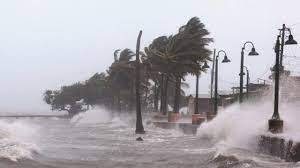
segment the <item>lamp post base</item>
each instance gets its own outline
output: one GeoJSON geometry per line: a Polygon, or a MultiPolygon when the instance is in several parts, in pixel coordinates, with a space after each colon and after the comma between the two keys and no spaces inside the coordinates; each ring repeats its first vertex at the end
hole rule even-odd
{"type": "Polygon", "coordinates": [[[169,112],[168,122],[177,122],[180,118],[180,113],[178,112],[169,112]]]}
{"type": "Polygon", "coordinates": [[[283,120],[277,119],[270,119],[268,122],[269,127],[269,131],[272,133],[276,134],[277,133],[282,133],[283,131],[283,120]]]}

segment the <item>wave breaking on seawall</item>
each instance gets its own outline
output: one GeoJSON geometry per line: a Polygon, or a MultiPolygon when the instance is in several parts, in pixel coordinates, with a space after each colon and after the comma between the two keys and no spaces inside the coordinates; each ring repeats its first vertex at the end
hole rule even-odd
{"type": "MultiPolygon", "coordinates": [[[[231,148],[238,148],[250,150],[256,150],[258,146],[258,138],[268,132],[268,121],[271,117],[273,113],[273,102],[269,101],[264,101],[266,102],[245,103],[241,106],[238,104],[234,104],[224,109],[219,112],[216,118],[209,122],[202,124],[198,130],[197,135],[201,137],[212,139],[216,143],[216,147],[219,154],[227,153],[225,152],[231,148]]],[[[295,140],[300,141],[300,129],[298,126],[298,119],[300,115],[298,111],[300,107],[298,103],[294,102],[292,103],[282,103],[280,107],[280,114],[281,118],[284,122],[284,131],[280,136],[295,140]]]]}
{"type": "Polygon", "coordinates": [[[104,108],[100,107],[96,107],[94,108],[89,110],[85,112],[79,114],[75,116],[71,119],[71,123],[75,124],[76,125],[82,125],[87,124],[91,125],[96,124],[108,124],[111,126],[120,127],[124,126],[128,126],[128,122],[125,122],[130,118],[132,117],[124,116],[114,116],[111,114],[113,113],[108,110],[104,108]]]}
{"type": "Polygon", "coordinates": [[[35,138],[34,138],[38,131],[37,127],[31,124],[24,121],[19,120],[17,121],[5,121],[1,120],[0,123],[0,158],[8,159],[12,161],[16,161],[19,159],[31,159],[33,153],[38,151],[39,150],[37,146],[34,142],[35,142],[35,138]]]}

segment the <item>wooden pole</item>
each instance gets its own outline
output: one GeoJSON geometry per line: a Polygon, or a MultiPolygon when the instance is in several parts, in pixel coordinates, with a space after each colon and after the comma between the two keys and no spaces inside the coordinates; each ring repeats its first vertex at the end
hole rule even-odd
{"type": "Polygon", "coordinates": [[[139,56],[140,52],[140,40],[142,35],[142,31],[140,31],[137,39],[136,50],[136,128],[135,133],[138,134],[143,134],[145,133],[142,121],[141,108],[140,91],[140,60],[139,56]]]}

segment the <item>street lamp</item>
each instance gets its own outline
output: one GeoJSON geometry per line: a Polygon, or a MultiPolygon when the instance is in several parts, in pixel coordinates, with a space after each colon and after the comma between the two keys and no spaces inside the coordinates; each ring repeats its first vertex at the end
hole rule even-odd
{"type": "Polygon", "coordinates": [[[244,52],[246,45],[247,44],[251,44],[252,46],[252,48],[248,55],[251,56],[255,56],[259,55],[256,51],[254,45],[251,41],[246,41],[248,42],[245,42],[242,48],[241,55],[241,59],[240,72],[239,77],[240,75],[240,84],[239,91],[240,89],[239,94],[239,103],[242,103],[243,101],[243,79],[244,71],[243,73],[244,63],[244,52]]]}
{"type": "Polygon", "coordinates": [[[297,43],[294,39],[292,33],[291,35],[291,31],[289,27],[288,29],[284,23],[282,26],[282,29],[279,29],[279,36],[281,37],[280,52],[280,62],[279,60],[280,67],[283,71],[283,66],[282,62],[283,58],[284,45],[290,45],[297,44],[297,43]],[[285,32],[288,31],[289,33],[288,40],[285,42],[284,43],[285,37],[285,32]]]}
{"type": "Polygon", "coordinates": [[[275,82],[274,101],[274,111],[272,117],[268,122],[269,127],[269,131],[273,133],[279,133],[283,132],[283,120],[280,119],[279,110],[279,88],[280,74],[283,70],[282,61],[283,49],[284,44],[287,45],[297,44],[298,43],[294,40],[292,35],[290,29],[286,28],[284,23],[283,25],[283,29],[280,29],[280,35],[277,36],[277,38],[275,46],[276,59],[275,64],[275,69],[274,67],[275,73],[275,82]],[[284,31],[288,29],[290,34],[288,39],[285,43],[284,40],[284,31]],[[281,44],[280,41],[280,36],[281,38],[281,44]]]}
{"type": "Polygon", "coordinates": [[[202,68],[205,69],[206,69],[210,68],[208,64],[206,63],[208,62],[205,62],[202,68]]]}
{"type": "MultiPolygon", "coordinates": [[[[192,116],[192,124],[200,124],[202,121],[202,117],[200,115],[198,108],[198,95],[199,81],[199,77],[200,73],[201,72],[197,71],[196,76],[196,94],[194,102],[195,103],[194,110],[194,114],[192,116]]],[[[206,61],[202,67],[202,69],[206,69],[210,68],[207,63],[206,61]]],[[[205,118],[204,119],[205,121],[205,118]]]]}
{"type": "Polygon", "coordinates": [[[220,53],[224,53],[224,60],[223,58],[222,63],[226,63],[231,62],[228,58],[226,52],[224,50],[220,50],[217,54],[215,61],[215,85],[214,100],[214,115],[216,115],[218,110],[218,61],[219,55],[220,53]]]}

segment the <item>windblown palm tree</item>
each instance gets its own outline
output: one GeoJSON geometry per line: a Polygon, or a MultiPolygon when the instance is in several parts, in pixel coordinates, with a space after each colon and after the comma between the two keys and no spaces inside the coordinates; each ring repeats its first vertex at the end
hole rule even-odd
{"type": "MultiPolygon", "coordinates": [[[[204,24],[200,22],[199,18],[195,17],[192,17],[187,23],[187,24],[181,27],[178,34],[181,34],[182,38],[187,40],[182,40],[182,43],[178,43],[181,45],[176,47],[182,50],[182,51],[186,50],[186,52],[182,52],[185,54],[180,55],[177,57],[178,61],[178,66],[184,67],[186,69],[179,69],[177,80],[179,84],[181,79],[180,77],[182,77],[187,73],[195,74],[199,76],[200,72],[205,72],[205,68],[204,70],[201,65],[205,62],[211,61],[210,55],[211,51],[205,47],[214,40],[212,38],[208,38],[209,32],[205,29],[205,25],[204,24]],[[186,64],[187,66],[183,65],[181,64],[186,64]],[[182,71],[180,73],[180,70],[184,70],[182,71]]],[[[178,112],[178,98],[179,97],[175,98],[174,107],[174,112],[178,112]]],[[[178,92],[179,88],[176,88],[177,92],[178,92]]],[[[180,87],[180,84],[175,85],[180,87]]],[[[178,96],[178,93],[174,95],[178,96]]]]}
{"type": "Polygon", "coordinates": [[[162,101],[163,112],[165,115],[167,111],[166,98],[168,95],[167,89],[169,80],[169,78],[175,78],[176,81],[174,105],[174,112],[179,112],[179,99],[181,83],[181,79],[188,73],[192,73],[194,74],[202,70],[199,67],[199,63],[209,61],[211,52],[211,51],[205,47],[214,40],[205,37],[210,33],[204,28],[204,24],[200,22],[199,18],[193,17],[188,21],[186,25],[182,26],[177,34],[170,36],[162,36],[155,39],[149,46],[144,49],[148,57],[148,62],[149,66],[152,70],[157,71],[161,73],[163,77],[162,83],[164,83],[164,92],[163,97],[164,101],[162,101]]]}
{"type": "MultiPolygon", "coordinates": [[[[129,49],[125,49],[120,52],[119,57],[118,54],[120,50],[119,49],[114,52],[114,58],[115,60],[109,68],[108,72],[107,70],[108,76],[108,80],[113,96],[114,94],[113,99],[117,98],[117,111],[121,111],[121,108],[122,104],[129,104],[129,106],[132,106],[133,102],[133,95],[130,94],[132,94],[134,77],[134,62],[130,60],[132,59],[132,58],[135,54],[129,49]]],[[[112,101],[115,102],[115,100],[112,101]]]]}

